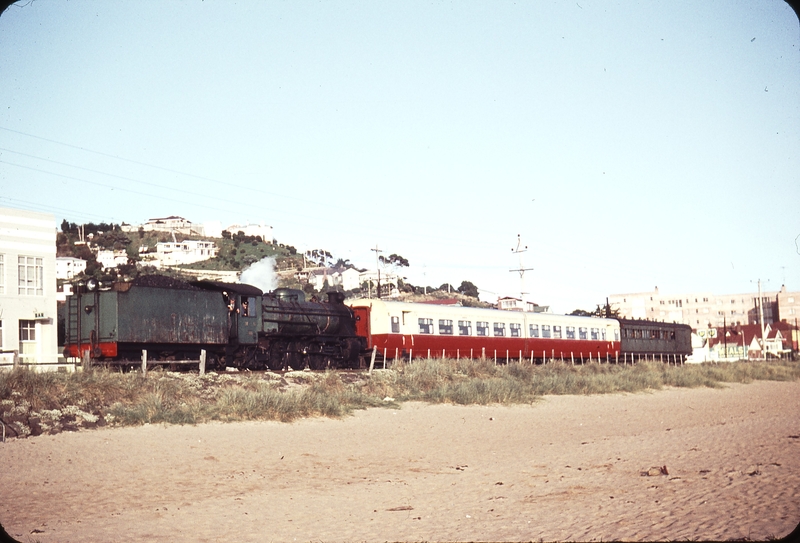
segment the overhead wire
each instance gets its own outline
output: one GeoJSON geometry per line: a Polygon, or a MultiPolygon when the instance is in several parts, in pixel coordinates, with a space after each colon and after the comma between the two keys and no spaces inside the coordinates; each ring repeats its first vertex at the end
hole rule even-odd
{"type": "MultiPolygon", "coordinates": [[[[4,130],[40,140],[99,155],[176,174],[203,180],[234,188],[301,201],[307,204],[311,203],[322,206],[328,206],[326,204],[263,190],[250,186],[243,186],[160,166],[126,158],[15,130],[0,126],[0,130],[4,130]]],[[[216,202],[225,202],[239,206],[241,202],[222,198],[217,194],[209,195],[162,185],[55,160],[3,147],[0,150],[43,161],[140,184],[155,187],[161,190],[165,189],[184,194],[212,199],[216,202]]],[[[156,194],[149,194],[74,177],[1,160],[0,162],[40,172],[117,190],[122,190],[140,195],[156,197],[156,194]]],[[[377,226],[373,224],[370,229],[383,232],[391,238],[398,240],[417,241],[416,237],[398,235],[397,229],[377,226]]],[[[476,239],[466,240],[461,238],[437,235],[436,239],[446,243],[474,247],[476,239]]],[[[166,198],[157,194],[158,199],[192,205],[199,208],[220,210],[218,206],[211,206],[166,198]]],[[[320,218],[316,215],[303,213],[303,220],[320,220],[325,222],[326,227],[330,230],[330,222],[320,218]]],[[[262,205],[262,209],[274,213],[286,215],[288,213],[280,209],[268,208],[262,205]]],[[[417,224],[423,223],[441,226],[442,222],[415,220],[417,224]]],[[[384,213],[371,212],[368,208],[365,212],[384,218],[384,213]]],[[[291,218],[297,220],[298,211],[294,208],[291,218]]],[[[339,223],[335,229],[344,230],[342,226],[347,223],[339,223]]],[[[364,209],[350,209],[363,215],[364,209]]],[[[352,233],[354,229],[346,229],[352,233]]],[[[237,210],[227,210],[233,212],[237,210]]]]}
{"type": "MultiPolygon", "coordinates": [[[[0,150],[22,156],[150,187],[196,197],[213,199],[215,205],[207,205],[194,201],[180,200],[153,193],[140,191],[49,171],[4,160],[0,162],[21,168],[105,188],[182,204],[204,209],[220,211],[220,203],[236,205],[235,209],[225,209],[232,213],[236,213],[241,202],[220,197],[218,193],[210,195],[155,183],[51,159],[2,147],[0,150]]],[[[111,154],[0,126],[1,130],[101,156],[178,175],[214,183],[224,187],[250,191],[274,197],[284,198],[314,205],[327,206],[323,203],[270,191],[266,191],[257,187],[240,185],[111,154]]],[[[474,235],[468,238],[441,235],[442,227],[450,223],[416,218],[415,226],[431,225],[437,227],[434,234],[425,234],[425,240],[469,249],[473,251],[496,251],[498,246],[497,238],[474,235]]],[[[332,226],[331,221],[316,214],[299,211],[295,208],[289,211],[267,207],[261,204],[261,209],[274,215],[287,216],[290,222],[309,221],[324,223],[326,230],[332,229],[353,234],[363,235],[363,224],[355,224],[351,227],[347,221],[338,221],[332,226]]],[[[385,221],[385,213],[362,208],[356,210],[362,218],[366,212],[381,219],[370,224],[371,232],[380,233],[383,240],[418,243],[419,236],[407,232],[408,228],[400,229],[381,226],[385,221]]],[[[544,253],[544,259],[556,259],[571,268],[582,264],[580,255],[576,255],[574,250],[565,251],[563,245],[550,243],[547,239],[540,238],[537,243],[547,249],[544,253]]],[[[504,269],[504,265],[492,266],[446,263],[441,266],[456,267],[464,269],[504,269]]],[[[600,255],[605,265],[612,265],[616,261],[600,255]]]]}

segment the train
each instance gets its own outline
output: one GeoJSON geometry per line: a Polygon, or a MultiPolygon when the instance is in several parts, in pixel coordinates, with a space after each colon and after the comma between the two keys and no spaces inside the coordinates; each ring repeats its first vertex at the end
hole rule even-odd
{"type": "Polygon", "coordinates": [[[142,276],[129,283],[116,283],[104,289],[90,282],[76,288],[62,308],[58,319],[62,327],[65,357],[89,357],[101,363],[137,363],[146,349],[149,360],[166,362],[197,359],[201,350],[206,351],[207,367],[260,370],[364,368],[368,359],[386,361],[424,357],[475,358],[538,363],[556,359],[573,363],[598,362],[626,363],[647,360],[681,363],[691,354],[691,329],[688,325],[637,320],[575,316],[378,299],[346,299],[342,293],[328,292],[327,300],[307,299],[303,290],[280,288],[268,293],[250,285],[203,280],[186,282],[159,276],[142,276]]]}
{"type": "Polygon", "coordinates": [[[572,363],[597,362],[632,363],[642,360],[682,363],[692,353],[690,325],[630,319],[604,318],[466,307],[451,305],[400,302],[377,299],[363,299],[349,302],[355,314],[357,335],[366,338],[367,349],[386,359],[422,357],[489,358],[494,360],[540,362],[559,360],[572,363]]]}

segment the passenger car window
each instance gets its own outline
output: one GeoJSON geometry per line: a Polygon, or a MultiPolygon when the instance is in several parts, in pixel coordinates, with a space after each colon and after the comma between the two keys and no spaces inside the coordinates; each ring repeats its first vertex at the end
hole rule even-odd
{"type": "Polygon", "coordinates": [[[418,321],[419,326],[420,334],[433,334],[433,320],[428,318],[419,318],[418,321]]]}
{"type": "Polygon", "coordinates": [[[439,334],[448,335],[453,335],[453,320],[440,319],[438,322],[439,334]]]}

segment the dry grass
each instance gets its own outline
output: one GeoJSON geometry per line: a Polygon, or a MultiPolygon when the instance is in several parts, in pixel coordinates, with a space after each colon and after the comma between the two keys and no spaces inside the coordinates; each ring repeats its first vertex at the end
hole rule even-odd
{"type": "Polygon", "coordinates": [[[683,387],[718,387],[728,383],[746,383],[755,380],[795,380],[800,378],[800,364],[793,362],[747,362],[674,366],[652,363],[623,366],[608,364],[571,365],[559,363],[540,365],[517,364],[497,365],[490,361],[423,359],[408,363],[397,362],[391,369],[375,371],[371,374],[290,372],[283,375],[271,373],[198,374],[153,371],[146,377],[137,372],[123,373],[98,369],[70,374],[36,373],[21,369],[0,373],[0,417],[11,430],[10,418],[15,420],[17,435],[26,435],[25,424],[28,419],[42,425],[42,432],[68,429],[63,417],[76,426],[104,423],[135,425],[150,423],[190,424],[208,421],[274,420],[287,421],[313,416],[342,417],[355,410],[376,406],[394,406],[403,401],[463,404],[508,404],[531,403],[545,395],[574,394],[597,394],[656,390],[666,386],[683,387]],[[55,420],[62,416],[61,426],[55,420]]]}

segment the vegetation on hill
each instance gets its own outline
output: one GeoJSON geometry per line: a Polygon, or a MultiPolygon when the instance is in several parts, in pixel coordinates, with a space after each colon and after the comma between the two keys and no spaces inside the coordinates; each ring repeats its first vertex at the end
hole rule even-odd
{"type": "MultiPolygon", "coordinates": [[[[83,278],[93,277],[104,282],[133,279],[141,275],[162,275],[174,278],[190,279],[195,277],[181,270],[241,271],[266,257],[274,258],[279,286],[302,289],[309,294],[322,294],[330,290],[342,290],[339,286],[323,285],[318,291],[312,283],[298,279],[296,272],[312,267],[329,266],[341,272],[352,266],[351,262],[336,257],[324,249],[309,250],[305,255],[298,253],[296,247],[273,240],[264,240],[259,236],[250,236],[240,232],[222,231],[223,238],[212,238],[219,250],[217,257],[183,266],[157,269],[146,264],[146,253],[155,252],[157,243],[164,242],[208,239],[203,237],[158,231],[145,231],[142,227],[133,232],[123,232],[120,225],[105,223],[77,225],[64,220],[57,238],[57,256],[70,256],[88,261],[83,278]],[[96,259],[97,249],[125,251],[129,262],[114,269],[103,269],[96,259]]],[[[462,281],[458,288],[446,283],[439,286],[415,286],[400,278],[398,288],[403,299],[422,300],[457,298],[463,305],[476,306],[485,305],[478,301],[478,287],[469,281],[462,281]]],[[[387,257],[380,257],[383,266],[394,272],[409,265],[409,261],[400,255],[392,254],[387,257]]],[[[363,286],[345,294],[355,297],[365,295],[370,288],[363,286]]]]}

